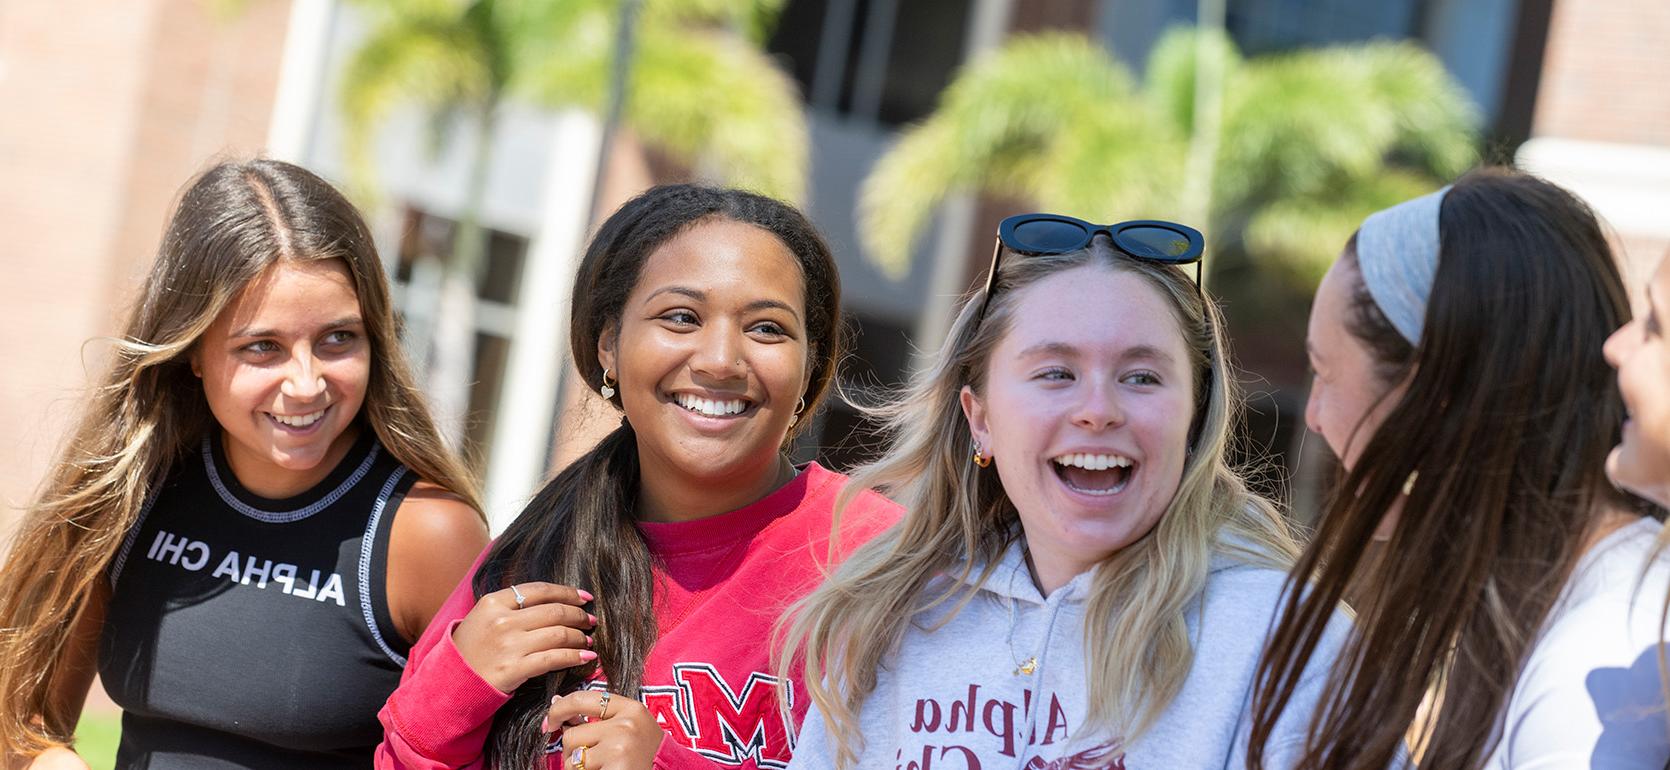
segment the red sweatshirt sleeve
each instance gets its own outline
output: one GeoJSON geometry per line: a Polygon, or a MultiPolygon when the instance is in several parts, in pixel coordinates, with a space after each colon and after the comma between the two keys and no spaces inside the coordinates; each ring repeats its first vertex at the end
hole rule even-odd
{"type": "Polygon", "coordinates": [[[441,768],[484,768],[482,753],[494,714],[510,697],[482,679],[463,659],[451,640],[454,629],[476,603],[471,585],[479,560],[447,600],[411,652],[399,686],[378,714],[386,733],[376,751],[375,766],[379,770],[437,770],[441,768]]]}

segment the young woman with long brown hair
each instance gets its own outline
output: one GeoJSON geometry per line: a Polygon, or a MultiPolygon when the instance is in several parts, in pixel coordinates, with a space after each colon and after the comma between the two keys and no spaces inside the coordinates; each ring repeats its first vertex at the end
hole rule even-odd
{"type": "MultiPolygon", "coordinates": [[[[1302,768],[1385,768],[1409,738],[1423,766],[1443,768],[1584,767],[1663,767],[1670,757],[1661,698],[1638,698],[1657,691],[1657,667],[1636,665],[1641,648],[1628,650],[1630,597],[1660,523],[1640,516],[1604,476],[1605,459],[1617,441],[1626,411],[1602,358],[1602,343],[1629,317],[1626,293],[1611,250],[1596,217],[1572,194],[1527,174],[1486,168],[1447,188],[1368,217],[1324,279],[1312,309],[1307,343],[1315,373],[1306,420],[1342,461],[1344,474],[1293,577],[1310,590],[1290,597],[1261,669],[1252,765],[1303,675],[1330,608],[1350,591],[1362,598],[1361,615],[1329,682],[1302,768]],[[1368,558],[1376,541],[1385,558],[1368,558]]],[[[1643,595],[1663,595],[1665,574],[1655,570],[1643,595]]]]}
{"type": "Polygon", "coordinates": [[[656,187],[624,205],[603,223],[582,258],[573,292],[570,351],[586,383],[624,413],[620,427],[544,486],[456,591],[415,651],[406,677],[381,714],[388,733],[377,759],[381,768],[564,767],[579,770],[646,770],[650,768],[783,767],[807,700],[799,681],[772,676],[769,630],[784,608],[818,583],[833,558],[897,519],[896,507],[875,495],[862,496],[832,534],[834,498],[847,479],[815,464],[794,467],[783,450],[827,391],[841,353],[840,287],[833,256],[808,219],[788,205],[750,193],[691,185],[656,187]]]}
{"type": "Polygon", "coordinates": [[[369,233],[354,207],[324,180],[290,163],[257,160],[217,164],[193,181],[175,207],[154,264],[112,353],[112,363],[17,535],[0,575],[0,752],[8,767],[34,756],[33,767],[86,767],[67,747],[95,671],[124,713],[117,767],[351,767],[368,765],[379,736],[376,709],[397,684],[406,650],[420,635],[487,536],[470,478],[439,438],[401,356],[386,278],[369,233]]]}
{"type": "MultiPolygon", "coordinates": [[[[906,506],[905,521],[854,553],[832,578],[797,607],[785,637],[787,650],[802,656],[813,701],[793,768],[1015,767],[1019,768],[1236,767],[1242,764],[1253,671],[1297,547],[1274,505],[1252,493],[1226,460],[1239,401],[1218,310],[1174,263],[1199,254],[1200,234],[1176,224],[1137,223],[1100,228],[1055,215],[1022,215],[1004,220],[988,286],[965,303],[939,355],[897,402],[881,407],[894,441],[881,460],[855,473],[853,489],[882,489],[906,506]]],[[[1282,735],[1301,747],[1309,704],[1301,693],[1282,735]]]]}

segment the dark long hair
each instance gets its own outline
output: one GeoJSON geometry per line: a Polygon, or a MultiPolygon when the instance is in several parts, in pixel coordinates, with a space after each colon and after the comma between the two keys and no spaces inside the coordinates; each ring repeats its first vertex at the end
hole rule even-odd
{"type": "Polygon", "coordinates": [[[1302,768],[1385,768],[1412,725],[1424,742],[1423,767],[1477,768],[1494,747],[1496,722],[1536,635],[1571,570],[1600,505],[1628,505],[1604,477],[1604,460],[1619,438],[1625,410],[1601,351],[1608,334],[1630,318],[1626,292],[1607,240],[1591,211],[1568,191],[1534,177],[1502,169],[1483,169],[1459,179],[1442,203],[1440,258],[1419,345],[1411,346],[1400,337],[1359,284],[1348,328],[1379,359],[1377,371],[1388,384],[1408,377],[1409,387],[1340,484],[1292,578],[1309,590],[1291,592],[1257,673],[1250,765],[1262,769],[1265,744],[1290,701],[1338,603],[1350,588],[1362,591],[1362,611],[1319,700],[1302,768]],[[1399,501],[1411,472],[1418,472],[1386,547],[1390,557],[1368,567],[1364,555],[1384,514],[1399,501]],[[1428,689],[1437,692],[1440,713],[1414,724],[1428,689]]]}
{"type": "MultiPolygon", "coordinates": [[[[600,667],[612,691],[635,695],[640,688],[645,660],[658,635],[654,617],[652,556],[635,523],[639,470],[636,437],[629,423],[623,424],[544,486],[497,541],[473,581],[477,597],[515,583],[545,580],[586,589],[598,597],[591,611],[600,619],[593,637],[598,659],[594,666],[566,670],[528,680],[497,713],[488,744],[488,759],[501,768],[543,767],[545,744],[539,726],[552,696],[578,690],[600,667]]],[[[751,193],[692,185],[658,186],[628,202],[605,221],[586,250],[574,284],[570,332],[571,355],[587,385],[596,390],[603,382],[597,351],[601,335],[618,329],[624,306],[648,257],[659,247],[694,224],[718,218],[749,224],[774,234],[796,257],[804,279],[811,375],[804,396],[807,416],[814,412],[829,387],[842,350],[839,279],[832,253],[811,223],[790,205],[751,193]]]]}

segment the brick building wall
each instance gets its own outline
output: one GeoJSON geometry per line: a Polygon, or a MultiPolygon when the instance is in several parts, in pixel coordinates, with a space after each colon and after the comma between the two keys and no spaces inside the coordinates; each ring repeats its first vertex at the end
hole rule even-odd
{"type": "Polygon", "coordinates": [[[182,184],[218,153],[251,154],[266,142],[290,0],[252,0],[236,17],[222,17],[204,0],[54,0],[50,2],[0,3],[0,192],[0,275],[0,345],[7,362],[0,370],[0,532],[8,531],[20,507],[28,502],[78,410],[86,387],[102,366],[101,346],[88,340],[113,333],[156,246],[166,212],[182,184]]]}
{"type": "Polygon", "coordinates": [[[1534,120],[1534,133],[1582,140],[1670,147],[1670,3],[1663,0],[1557,0],[1554,6],[1534,120]]]}
{"type": "Polygon", "coordinates": [[[1533,139],[1521,150],[1520,163],[1572,189],[1587,200],[1615,231],[1617,246],[1625,258],[1625,268],[1637,291],[1653,267],[1670,253],[1670,3],[1663,0],[1555,0],[1532,128],[1533,139]]]}

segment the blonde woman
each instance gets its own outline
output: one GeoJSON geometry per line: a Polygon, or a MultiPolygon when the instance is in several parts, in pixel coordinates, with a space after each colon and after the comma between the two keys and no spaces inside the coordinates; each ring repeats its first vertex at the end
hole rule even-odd
{"type": "Polygon", "coordinates": [[[118,768],[368,767],[382,732],[375,714],[399,680],[407,652],[487,540],[471,480],[443,446],[401,359],[384,271],[359,213],[323,179],[288,163],[261,160],[215,165],[183,193],[106,373],[0,570],[0,765],[85,769],[68,744],[95,671],[124,713],[118,768]]]}
{"type": "MultiPolygon", "coordinates": [[[[1004,220],[987,288],[963,307],[936,362],[886,414],[896,441],[884,458],[856,474],[852,489],[882,489],[907,508],[904,523],[859,550],[827,583],[798,606],[785,638],[787,650],[802,656],[813,702],[791,767],[1217,768],[1243,766],[1247,700],[1264,636],[1297,548],[1275,507],[1251,492],[1224,460],[1237,400],[1216,310],[1177,265],[1199,260],[1200,234],[1182,225],[1150,221],[1100,227],[1062,216],[1034,214],[1004,220]]],[[[1302,745],[1307,714],[1297,716],[1283,737],[1293,749],[1302,745]]],[[[1332,657],[1331,639],[1317,657],[1332,657]]]]}

